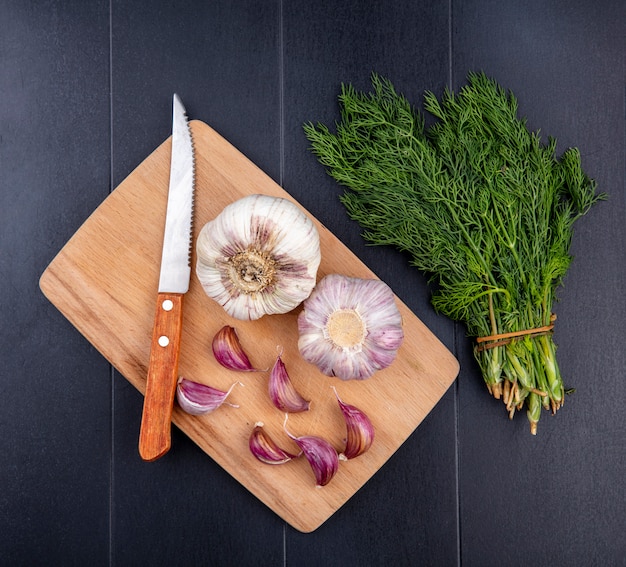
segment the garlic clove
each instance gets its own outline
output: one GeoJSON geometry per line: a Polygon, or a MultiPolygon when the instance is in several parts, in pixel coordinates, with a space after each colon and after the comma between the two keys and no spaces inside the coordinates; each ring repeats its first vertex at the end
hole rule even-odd
{"type": "Polygon", "coordinates": [[[374,428],[369,418],[363,411],[352,405],[343,402],[339,396],[335,388],[333,388],[340,408],[343,414],[345,420],[347,433],[345,449],[339,456],[340,459],[350,460],[366,452],[371,446],[374,440],[375,432],[374,428]]]}
{"type": "Polygon", "coordinates": [[[237,371],[242,371],[255,372],[260,370],[253,367],[239,340],[236,330],[233,327],[226,325],[217,332],[212,342],[212,347],[213,353],[217,362],[226,368],[237,371]]]}
{"type": "MultiPolygon", "coordinates": [[[[222,405],[230,394],[236,383],[231,386],[228,391],[223,391],[204,384],[199,383],[180,377],[178,381],[176,393],[178,403],[185,412],[194,415],[204,415],[210,413],[222,405]]],[[[229,404],[233,407],[238,407],[237,405],[229,404]]]]}
{"type": "Polygon", "coordinates": [[[263,195],[249,195],[230,204],[214,219],[203,227],[198,237],[196,247],[197,256],[196,273],[206,294],[220,304],[231,317],[244,320],[255,320],[266,314],[279,314],[291,311],[309,296],[315,284],[317,271],[321,258],[318,231],[309,217],[295,204],[287,199],[263,195]]]}
{"type": "Polygon", "coordinates": [[[305,400],[295,388],[292,383],[280,354],[279,354],[270,372],[269,381],[269,395],[274,406],[283,411],[292,413],[307,411],[310,405],[309,401],[305,400]]]}
{"type": "Polygon", "coordinates": [[[368,378],[378,371],[389,366],[395,359],[404,337],[401,315],[396,306],[393,292],[384,282],[374,279],[353,278],[337,274],[330,274],[323,278],[304,302],[302,312],[298,315],[299,351],[305,360],[317,366],[324,375],[337,377],[344,380],[368,378]]]}
{"type": "Polygon", "coordinates": [[[279,447],[266,433],[263,428],[264,424],[261,422],[257,422],[249,438],[249,446],[250,450],[255,457],[262,462],[273,465],[285,463],[299,456],[288,452],[279,447]]]}
{"type": "Polygon", "coordinates": [[[320,487],[327,485],[338,471],[339,463],[339,457],[335,448],[326,440],[317,436],[302,436],[298,437],[291,434],[286,428],[287,415],[285,419],[284,429],[288,436],[299,446],[310,465],[316,480],[316,485],[320,487]]]}

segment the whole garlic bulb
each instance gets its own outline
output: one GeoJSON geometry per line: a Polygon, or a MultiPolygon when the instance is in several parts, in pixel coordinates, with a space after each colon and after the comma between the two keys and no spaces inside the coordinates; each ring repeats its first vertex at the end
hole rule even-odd
{"type": "Polygon", "coordinates": [[[323,374],[346,380],[368,378],[377,371],[387,367],[392,363],[403,340],[402,317],[396,306],[393,291],[382,280],[354,278],[337,274],[329,274],[319,282],[311,295],[306,300],[298,317],[298,329],[299,333],[298,348],[303,358],[308,362],[316,365],[323,374]]]}
{"type": "Polygon", "coordinates": [[[197,258],[196,273],[206,294],[220,304],[230,316],[242,320],[256,320],[266,314],[280,314],[290,312],[309,296],[315,284],[317,271],[321,260],[319,234],[311,219],[297,206],[287,199],[255,194],[240,199],[226,206],[220,214],[201,229],[196,245],[197,258]]]}

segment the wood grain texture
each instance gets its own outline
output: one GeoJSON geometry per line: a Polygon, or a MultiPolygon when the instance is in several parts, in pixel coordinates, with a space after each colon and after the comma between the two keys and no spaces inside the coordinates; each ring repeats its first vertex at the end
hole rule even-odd
{"type": "MultiPolygon", "coordinates": [[[[174,407],[172,421],[239,482],[295,528],[306,533],[315,530],[371,478],[424,419],[453,382],[459,372],[459,363],[427,327],[396,297],[403,319],[405,339],[394,364],[364,382],[343,382],[325,376],[301,359],[297,350],[297,310],[285,315],[266,317],[252,323],[233,320],[205,294],[194,275],[185,299],[185,322],[182,330],[179,375],[225,390],[236,383],[229,401],[239,407],[223,406],[208,416],[191,416],[174,407]],[[369,453],[343,464],[333,481],[322,489],[316,487],[308,462],[301,459],[277,467],[259,463],[248,451],[248,438],[256,421],[263,421],[269,434],[285,448],[295,448],[282,429],[284,415],[272,406],[267,393],[267,372],[234,373],[219,366],[211,352],[211,338],[225,323],[234,326],[254,366],[270,369],[279,347],[291,377],[299,391],[312,402],[311,411],[290,417],[290,431],[297,435],[313,434],[325,437],[340,449],[346,428],[331,386],[335,386],[342,399],[368,413],[376,430],[376,440],[369,453]]],[[[45,295],[110,362],[141,392],[145,392],[152,326],[153,300],[156,294],[167,193],[171,142],[169,138],[120,184],[67,243],[41,277],[40,286],[45,295]]],[[[268,176],[206,124],[192,120],[191,125],[196,153],[196,204],[194,224],[194,240],[202,226],[217,215],[229,202],[254,192],[293,199],[268,176]]],[[[331,272],[367,278],[377,277],[317,220],[323,257],[317,279],[331,272]]]]}
{"type": "Polygon", "coordinates": [[[139,440],[139,452],[143,460],[153,461],[164,455],[171,448],[171,422],[177,382],[183,317],[183,294],[161,292],[157,297],[145,394],[139,440]]]}

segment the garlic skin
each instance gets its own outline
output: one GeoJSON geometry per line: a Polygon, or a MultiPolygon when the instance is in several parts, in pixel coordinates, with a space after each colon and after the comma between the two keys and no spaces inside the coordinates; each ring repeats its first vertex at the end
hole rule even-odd
{"type": "Polygon", "coordinates": [[[249,447],[252,454],[260,461],[267,464],[275,465],[285,463],[299,456],[288,452],[279,447],[264,431],[264,424],[261,422],[257,422],[249,438],[249,447]]]}
{"type": "Polygon", "coordinates": [[[373,443],[375,435],[375,430],[368,416],[360,409],[350,404],[343,402],[333,387],[340,408],[343,414],[345,420],[347,433],[345,449],[339,456],[339,460],[349,460],[358,457],[367,451],[373,443]]]}
{"type": "Polygon", "coordinates": [[[217,362],[226,368],[230,370],[245,372],[255,372],[260,370],[253,367],[239,340],[236,329],[228,325],[224,325],[215,335],[212,342],[212,351],[217,362]]]}
{"type": "Polygon", "coordinates": [[[331,274],[324,277],[317,285],[310,296],[303,304],[303,310],[298,317],[298,329],[299,333],[298,348],[303,358],[308,362],[316,365],[323,374],[345,380],[369,378],[377,371],[387,367],[394,361],[404,337],[402,326],[402,317],[396,306],[393,292],[384,282],[374,279],[354,278],[337,274],[331,274]]]}
{"type": "MultiPolygon", "coordinates": [[[[193,415],[204,415],[210,413],[218,408],[224,403],[234,387],[236,383],[231,386],[227,392],[215,388],[180,377],[177,384],[176,395],[179,406],[187,413],[193,415]]],[[[239,406],[228,404],[234,407],[239,406]]]]}
{"type": "Polygon", "coordinates": [[[309,296],[314,286],[321,257],[318,231],[309,217],[296,205],[287,199],[256,194],[240,199],[225,207],[219,215],[203,227],[197,239],[196,248],[197,257],[196,274],[206,294],[220,304],[230,316],[242,320],[255,320],[267,314],[280,314],[290,312],[309,296]]]}
{"type": "Polygon", "coordinates": [[[310,402],[304,399],[295,388],[292,383],[280,354],[279,354],[270,372],[268,388],[270,398],[275,407],[283,411],[293,413],[307,411],[310,406],[310,402]]]}

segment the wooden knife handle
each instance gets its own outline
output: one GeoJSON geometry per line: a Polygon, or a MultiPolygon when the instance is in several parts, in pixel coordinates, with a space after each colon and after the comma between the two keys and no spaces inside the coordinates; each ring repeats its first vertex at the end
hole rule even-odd
{"type": "Polygon", "coordinates": [[[139,454],[144,461],[153,461],[164,455],[171,447],[171,421],[178,376],[178,368],[182,322],[183,294],[159,293],[157,301],[143,410],[139,441],[139,454]]]}

